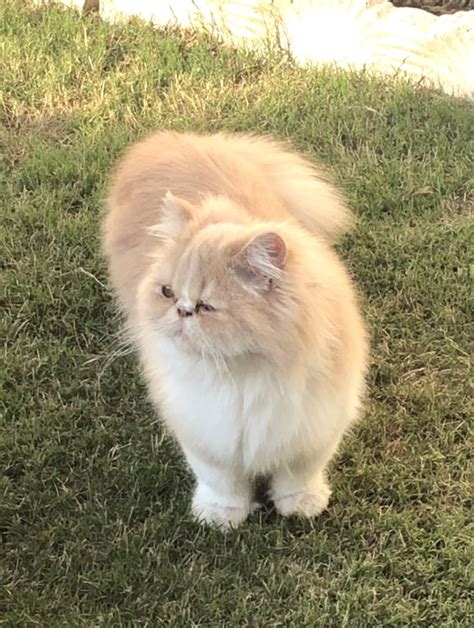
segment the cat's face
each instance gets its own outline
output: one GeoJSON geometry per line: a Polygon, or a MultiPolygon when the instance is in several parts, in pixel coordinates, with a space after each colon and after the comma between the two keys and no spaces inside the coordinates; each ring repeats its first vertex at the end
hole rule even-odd
{"type": "MultiPolygon", "coordinates": [[[[288,252],[284,239],[274,232],[227,223],[210,224],[193,232],[192,227],[186,231],[181,208],[176,206],[177,200],[168,202],[165,231],[166,235],[158,251],[156,261],[141,289],[142,304],[157,333],[173,340],[185,349],[213,357],[232,356],[246,353],[273,354],[283,335],[288,339],[294,326],[297,302],[287,270],[288,252]]],[[[183,216],[186,223],[190,217],[183,216]]]]}

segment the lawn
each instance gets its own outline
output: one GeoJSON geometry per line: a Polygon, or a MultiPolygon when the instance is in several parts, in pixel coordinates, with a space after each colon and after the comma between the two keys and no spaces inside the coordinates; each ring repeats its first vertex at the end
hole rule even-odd
{"type": "Polygon", "coordinates": [[[6,0],[0,4],[3,61],[1,99],[2,274],[5,336],[0,454],[0,624],[7,626],[250,626],[262,628],[304,626],[471,626],[473,620],[469,597],[470,488],[468,479],[470,450],[469,344],[474,332],[469,301],[472,282],[474,113],[471,103],[364,76],[296,68],[288,58],[262,58],[224,47],[207,36],[155,30],[139,22],[113,26],[59,8],[35,9],[26,2],[6,0]],[[254,131],[291,139],[296,146],[330,166],[358,216],[358,229],[339,246],[360,286],[373,346],[366,413],[332,464],[333,497],[328,511],[313,521],[285,520],[268,511],[254,515],[239,529],[224,535],[196,524],[189,515],[192,480],[174,443],[164,434],[148,401],[136,359],[123,344],[100,253],[99,229],[105,181],[115,159],[129,142],[157,128],[254,131]]]}

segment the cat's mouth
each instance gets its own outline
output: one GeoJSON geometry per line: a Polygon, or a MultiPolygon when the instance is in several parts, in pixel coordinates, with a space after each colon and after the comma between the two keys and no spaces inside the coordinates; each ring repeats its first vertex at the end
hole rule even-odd
{"type": "Polygon", "coordinates": [[[193,338],[195,341],[195,336],[192,322],[186,318],[182,318],[177,321],[174,332],[174,336],[179,342],[184,344],[188,346],[193,344],[193,338]]]}
{"type": "Polygon", "coordinates": [[[186,318],[185,318],[178,320],[178,335],[182,338],[189,338],[189,324],[186,318]]]}
{"type": "Polygon", "coordinates": [[[181,319],[167,320],[166,322],[161,320],[157,330],[160,336],[161,335],[171,339],[183,346],[188,346],[192,341],[192,330],[191,332],[189,321],[179,318],[181,319]]]}
{"type": "Polygon", "coordinates": [[[180,319],[175,327],[174,338],[175,342],[183,349],[188,351],[202,353],[203,350],[206,343],[203,344],[203,339],[199,331],[199,326],[196,327],[196,322],[185,319],[180,319]]]}

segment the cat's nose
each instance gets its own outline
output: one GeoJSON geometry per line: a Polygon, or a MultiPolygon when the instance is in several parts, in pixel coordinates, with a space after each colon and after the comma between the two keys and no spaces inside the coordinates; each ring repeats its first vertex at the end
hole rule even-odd
{"type": "Polygon", "coordinates": [[[179,316],[184,318],[185,317],[194,315],[192,309],[191,311],[181,307],[177,307],[178,314],[179,316]]]}
{"type": "Polygon", "coordinates": [[[183,318],[186,317],[191,316],[195,313],[195,308],[194,304],[189,301],[180,300],[177,304],[177,310],[179,317],[183,318]]]}

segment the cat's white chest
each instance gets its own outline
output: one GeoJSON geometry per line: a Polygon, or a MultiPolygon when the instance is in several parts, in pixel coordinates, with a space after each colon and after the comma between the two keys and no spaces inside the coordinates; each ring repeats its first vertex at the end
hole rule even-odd
{"type": "Polygon", "coordinates": [[[205,359],[181,351],[172,341],[160,340],[156,345],[157,357],[161,365],[160,393],[167,420],[183,445],[207,451],[215,458],[231,462],[255,472],[267,471],[293,442],[298,432],[298,419],[302,413],[301,396],[293,383],[286,381],[274,367],[250,358],[230,368],[224,364],[216,363],[209,358],[205,359]]]}

